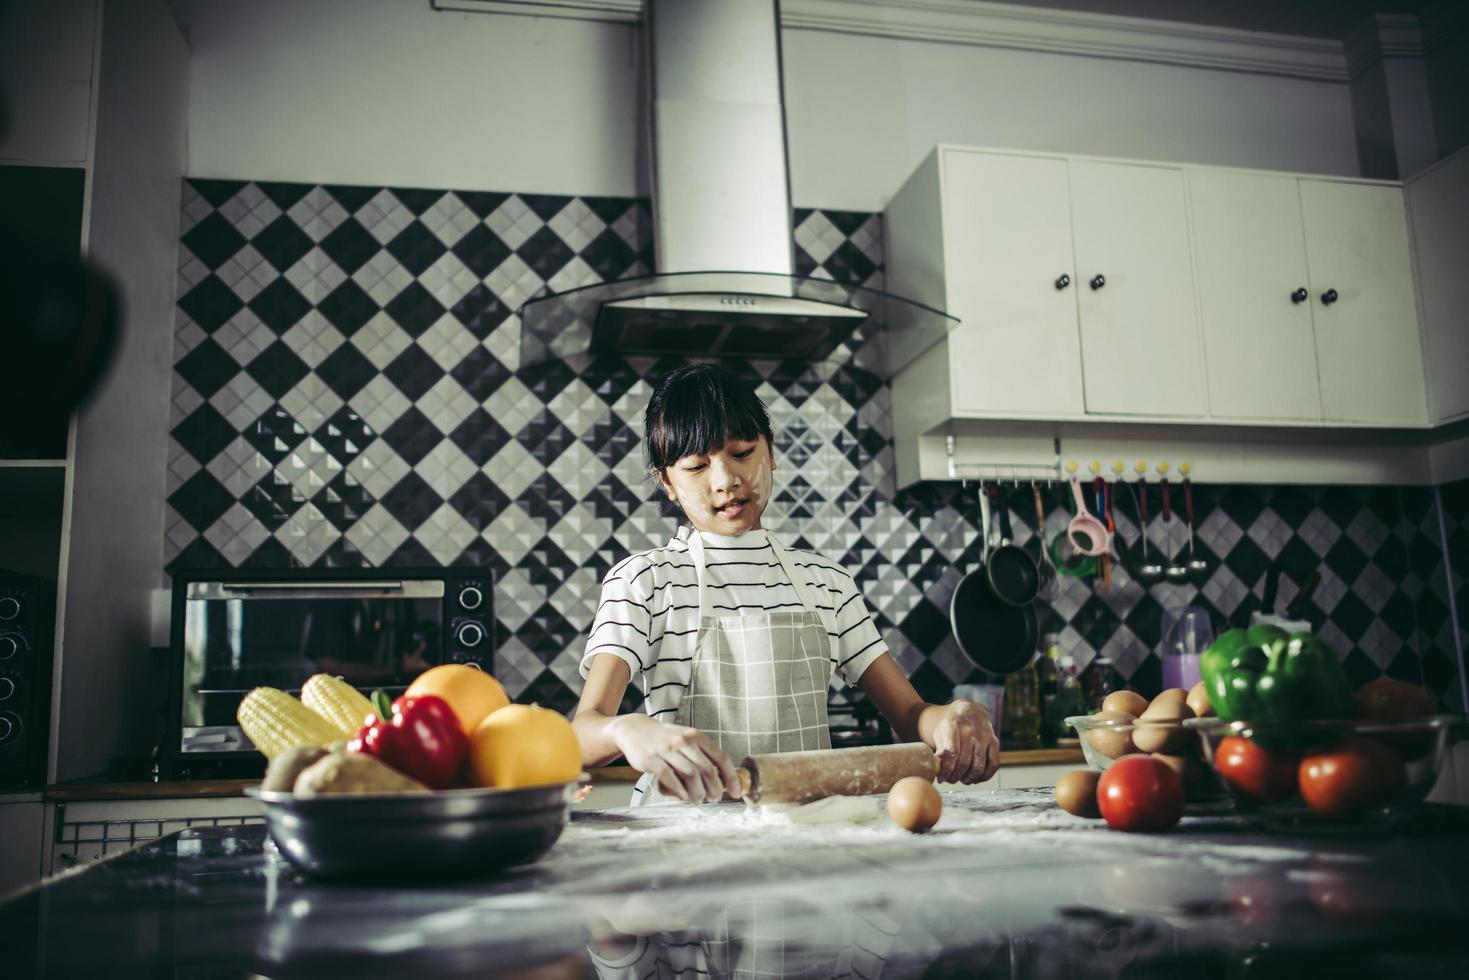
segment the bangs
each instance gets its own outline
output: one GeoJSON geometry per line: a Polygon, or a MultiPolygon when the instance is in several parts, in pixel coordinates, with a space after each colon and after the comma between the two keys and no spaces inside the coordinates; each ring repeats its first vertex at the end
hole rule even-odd
{"type": "Polygon", "coordinates": [[[762,436],[772,442],[768,412],[753,391],[723,368],[709,364],[676,370],[659,384],[648,407],[645,436],[649,467],[661,471],[684,457],[711,453],[721,448],[731,439],[753,441],[762,436]]]}

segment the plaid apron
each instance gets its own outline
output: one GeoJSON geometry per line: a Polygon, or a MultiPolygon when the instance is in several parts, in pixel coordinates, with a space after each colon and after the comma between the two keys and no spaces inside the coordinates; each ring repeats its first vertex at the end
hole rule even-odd
{"type": "MultiPolygon", "coordinates": [[[[809,584],[797,573],[787,553],[773,535],[768,535],[769,544],[804,607],[801,611],[781,611],[715,616],[707,592],[703,541],[698,533],[681,527],[679,535],[687,541],[698,581],[699,617],[689,681],[672,723],[697,729],[721,747],[736,765],[748,755],[831,748],[826,702],[834,663],[836,626],[820,608],[809,584]]],[[[645,774],[636,785],[632,805],[667,800],[650,774],[645,774]]]]}

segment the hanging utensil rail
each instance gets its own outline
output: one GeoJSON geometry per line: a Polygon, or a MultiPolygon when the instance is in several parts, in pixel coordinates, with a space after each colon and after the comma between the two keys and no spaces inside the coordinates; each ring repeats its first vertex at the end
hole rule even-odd
{"type": "Polygon", "coordinates": [[[1033,461],[988,461],[981,463],[960,462],[956,456],[956,440],[954,435],[946,435],[945,442],[948,474],[951,479],[999,482],[1040,482],[1051,483],[1063,480],[1062,464],[1059,456],[1047,464],[1033,461]]]}

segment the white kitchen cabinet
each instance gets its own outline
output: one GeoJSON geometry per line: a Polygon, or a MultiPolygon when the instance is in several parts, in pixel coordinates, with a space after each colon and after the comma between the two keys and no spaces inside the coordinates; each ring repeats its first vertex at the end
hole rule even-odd
{"type": "Polygon", "coordinates": [[[1201,416],[1207,411],[1188,236],[1183,174],[1180,168],[944,147],[937,148],[893,199],[885,214],[887,285],[893,291],[946,310],[961,321],[946,340],[895,380],[895,402],[900,412],[918,413],[917,428],[949,418],[1084,418],[1090,415],[1169,417],[1201,416]]]}
{"type": "Polygon", "coordinates": [[[953,414],[961,416],[1076,416],[1085,412],[1075,288],[1057,288],[1056,281],[1075,279],[1066,160],[944,149],[929,158],[935,168],[922,175],[912,197],[895,202],[889,221],[901,236],[911,231],[903,226],[916,218],[907,206],[923,207],[937,224],[916,231],[932,249],[919,258],[931,283],[933,303],[961,320],[948,339],[946,374],[953,414]]]}
{"type": "Polygon", "coordinates": [[[1253,419],[1317,420],[1322,414],[1299,191],[1295,177],[1222,170],[1192,169],[1188,172],[1189,200],[1208,381],[1210,411],[1216,416],[1253,419]]]}
{"type": "Polygon", "coordinates": [[[1160,416],[1204,416],[1208,410],[1189,236],[1183,169],[1073,159],[1068,166],[1086,411],[1093,414],[1160,416]]]}
{"type": "Polygon", "coordinates": [[[1434,422],[1446,422],[1469,416],[1469,329],[1469,279],[1464,270],[1469,264],[1469,221],[1465,221],[1469,203],[1469,149],[1462,150],[1412,178],[1405,184],[1412,236],[1413,257],[1422,314],[1424,351],[1431,417],[1434,422]]]}
{"type": "Polygon", "coordinates": [[[1189,171],[1189,195],[1212,414],[1218,417],[1421,426],[1426,420],[1422,358],[1401,189],[1397,186],[1198,168],[1189,171]]]}
{"type": "Polygon", "coordinates": [[[48,164],[79,163],[87,160],[92,121],[93,91],[99,0],[50,0],[44,3],[17,3],[0,6],[0,93],[4,93],[8,119],[0,128],[0,160],[48,164]]]}
{"type": "Polygon", "coordinates": [[[1423,360],[1402,187],[1302,178],[1299,182],[1324,420],[1383,424],[1423,424],[1427,419],[1423,360]]]}

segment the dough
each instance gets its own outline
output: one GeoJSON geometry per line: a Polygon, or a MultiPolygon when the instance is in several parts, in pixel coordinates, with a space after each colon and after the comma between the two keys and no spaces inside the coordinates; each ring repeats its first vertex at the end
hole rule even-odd
{"type": "Polygon", "coordinates": [[[877,799],[870,796],[838,796],[829,797],[793,807],[784,811],[791,823],[803,825],[836,824],[860,824],[874,821],[882,811],[877,799]]]}

